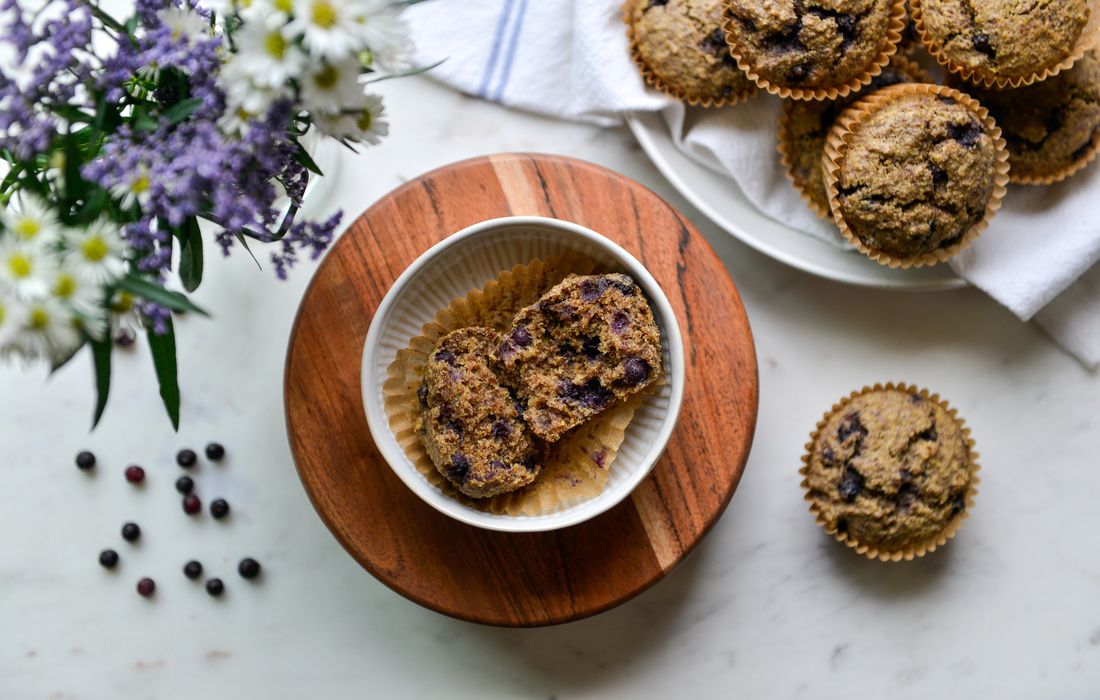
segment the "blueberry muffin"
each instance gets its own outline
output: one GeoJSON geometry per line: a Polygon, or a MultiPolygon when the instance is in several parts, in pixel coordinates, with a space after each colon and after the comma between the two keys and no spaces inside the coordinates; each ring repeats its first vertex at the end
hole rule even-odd
{"type": "Polygon", "coordinates": [[[882,88],[901,83],[927,81],[927,77],[917,65],[905,58],[895,56],[886,68],[859,92],[833,100],[811,101],[784,101],[778,136],[783,163],[789,178],[819,216],[830,217],[828,198],[822,172],[822,162],[827,135],[836,119],[845,109],[857,100],[882,88]]]}
{"type": "Polygon", "coordinates": [[[503,381],[514,390],[524,408],[523,418],[537,437],[552,443],[565,433],[601,412],[615,402],[644,389],[656,380],[661,371],[661,336],[648,302],[634,280],[622,273],[590,276],[571,276],[551,289],[536,303],[521,310],[494,353],[503,381]]]}
{"type": "Polygon", "coordinates": [[[1100,147],[1100,61],[1091,50],[1070,69],[1038,83],[1016,89],[1000,90],[970,88],[970,93],[986,107],[997,122],[1007,143],[1012,180],[1019,182],[1050,182],[1071,175],[1092,160],[1100,147]]]}
{"type": "Polygon", "coordinates": [[[974,491],[977,467],[968,434],[960,419],[934,396],[910,387],[886,385],[855,394],[838,404],[819,424],[803,462],[803,485],[810,508],[827,531],[853,546],[882,558],[895,559],[924,553],[945,541],[961,523],[974,491]]]}
{"type": "Polygon", "coordinates": [[[903,84],[885,89],[850,108],[852,112],[871,110],[848,129],[839,121],[829,136],[830,142],[843,144],[834,158],[836,179],[828,184],[836,198],[830,202],[834,219],[878,261],[925,261],[930,254],[951,252],[984,218],[997,186],[999,160],[1005,157],[992,130],[974,106],[959,93],[941,88],[943,94],[903,84]]]}
{"type": "Polygon", "coordinates": [[[491,353],[501,340],[498,332],[485,328],[465,328],[451,332],[440,339],[428,360],[423,382],[419,390],[420,410],[416,430],[435,467],[460,492],[473,498],[485,498],[516,490],[532,482],[541,470],[539,446],[522,419],[514,398],[501,383],[490,365],[491,353]]]}
{"type": "Polygon", "coordinates": [[[988,83],[1019,80],[1031,77],[1053,68],[1071,56],[1089,20],[1090,8],[1088,0],[1061,0],[1042,2],[1029,0],[913,0],[919,16],[919,27],[923,41],[942,63],[988,83]]]}
{"type": "Polygon", "coordinates": [[[755,0],[726,0],[727,20],[725,25],[728,42],[741,67],[763,88],[817,91],[868,82],[875,67],[885,64],[889,55],[895,52],[900,35],[890,29],[892,12],[900,12],[900,0],[772,0],[766,3],[755,0]]]}
{"type": "Polygon", "coordinates": [[[694,104],[719,106],[735,102],[755,92],[755,86],[738,67],[730,52],[721,26],[722,0],[627,0],[623,14],[630,28],[632,54],[648,82],[667,94],[694,104]]]}

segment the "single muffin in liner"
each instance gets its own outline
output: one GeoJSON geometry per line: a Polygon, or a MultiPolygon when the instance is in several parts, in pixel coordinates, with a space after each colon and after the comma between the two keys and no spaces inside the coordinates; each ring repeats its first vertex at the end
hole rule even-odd
{"type": "Polygon", "coordinates": [[[722,0],[669,0],[662,2],[647,0],[626,0],[622,7],[622,19],[626,23],[631,55],[647,84],[664,93],[695,107],[716,108],[735,104],[755,94],[756,86],[737,65],[729,50],[722,27],[722,0]]]}
{"type": "Polygon", "coordinates": [[[819,100],[843,97],[871,82],[898,50],[906,20],[905,0],[776,0],[766,3],[749,0],[724,0],[725,14],[724,28],[731,52],[741,69],[761,88],[784,99],[819,100]]]}
{"type": "Polygon", "coordinates": [[[610,407],[590,421],[572,431],[543,453],[542,471],[533,482],[518,490],[486,498],[471,498],[459,492],[436,468],[424,447],[416,428],[422,408],[419,392],[430,355],[441,337],[459,328],[484,327],[500,332],[508,328],[519,310],[533,303],[549,289],[570,275],[602,272],[592,260],[575,254],[567,254],[516,266],[463,297],[454,300],[400,350],[387,370],[387,379],[383,386],[384,408],[393,434],[414,467],[437,489],[469,506],[497,514],[525,516],[554,512],[597,496],[606,485],[610,469],[635,411],[651,393],[642,392],[610,407]]]}
{"type": "MultiPolygon", "coordinates": [[[[1061,181],[1077,173],[1091,163],[1100,151],[1100,63],[1095,50],[1089,52],[1071,68],[1043,81],[1015,89],[1000,90],[969,87],[970,93],[986,107],[1001,129],[1009,150],[1010,179],[1014,184],[1045,185],[1061,181]]],[[[953,76],[951,84],[962,89],[968,89],[960,78],[953,76]]]]}
{"type": "Polygon", "coordinates": [[[936,549],[954,537],[973,507],[979,481],[978,457],[969,430],[955,410],[937,395],[912,385],[890,383],[867,386],[836,403],[824,416],[810,436],[800,471],[804,496],[818,524],[832,537],[871,559],[886,561],[912,560],[936,549]]]}
{"type": "Polygon", "coordinates": [[[822,161],[827,135],[837,117],[857,100],[879,89],[903,82],[932,82],[928,74],[909,58],[896,53],[888,66],[867,85],[858,92],[836,100],[804,101],[786,100],[783,104],[778,130],[778,152],[787,177],[812,211],[822,218],[831,218],[827,193],[822,172],[822,161]]]}
{"type": "Polygon", "coordinates": [[[941,263],[973,243],[1001,207],[1009,178],[1008,151],[999,129],[987,110],[974,99],[949,87],[926,84],[900,84],[880,90],[852,105],[837,120],[827,140],[823,165],[831,212],[842,236],[867,257],[891,268],[919,267],[941,263]],[[847,221],[846,206],[865,219],[859,224],[847,221]],[[974,207],[958,212],[960,202],[974,207]],[[864,174],[869,163],[874,172],[864,174]],[[851,153],[854,157],[851,164],[845,163],[851,153]],[[971,181],[957,181],[960,174],[971,181]]]}
{"type": "Polygon", "coordinates": [[[974,84],[1000,89],[1015,88],[1045,80],[1072,66],[1089,50],[1096,47],[1100,41],[1100,11],[1095,0],[1060,0],[1056,2],[1038,3],[1028,0],[1000,0],[977,3],[972,0],[910,0],[914,23],[922,44],[935,59],[949,71],[974,84]]]}

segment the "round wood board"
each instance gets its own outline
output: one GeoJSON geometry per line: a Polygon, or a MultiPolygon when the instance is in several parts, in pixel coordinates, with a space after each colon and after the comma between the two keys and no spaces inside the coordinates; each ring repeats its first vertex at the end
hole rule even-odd
{"type": "Polygon", "coordinates": [[[449,165],[403,184],[362,214],[326,255],[305,294],[291,334],[285,369],[285,408],[290,445],[301,480],[321,518],[350,554],[379,580],[418,604],[460,619],[503,626],[539,626],[580,619],[622,603],[662,578],[696,546],[727,506],[747,461],[757,415],[758,375],[751,332],[738,292],[712,248],[687,220],[656,195],[630,179],[589,163],[558,156],[504,153],[449,165]],[[632,495],[609,512],[582,524],[555,532],[511,534],[483,530],[456,522],[423,503],[396,477],[377,450],[367,429],[359,387],[362,345],[375,310],[397,276],[429,246],[475,222],[508,215],[544,215],[572,221],[599,232],[626,248],[648,268],[669,297],[681,327],[687,361],[685,394],[680,418],[664,456],[632,495]]]}

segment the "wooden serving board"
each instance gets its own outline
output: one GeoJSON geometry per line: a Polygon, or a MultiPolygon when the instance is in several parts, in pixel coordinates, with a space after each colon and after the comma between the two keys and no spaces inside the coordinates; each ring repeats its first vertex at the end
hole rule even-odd
{"type": "Polygon", "coordinates": [[[740,479],[749,451],[757,416],[758,380],[754,347],[744,308],[722,262],[693,226],[659,197],[632,180],[587,162],[549,155],[503,154],[452,164],[405,183],[362,214],[327,254],[306,292],[291,334],[285,369],[285,407],[290,444],[302,482],[323,521],[353,557],[384,584],[421,605],[460,619],[503,626],[537,626],[576,620],[620,604],[659,580],[691,551],[723,512],[740,479]],[[429,246],[475,222],[507,215],[541,215],[570,220],[599,232],[625,247],[647,267],[667,294],[679,321],[687,358],[685,395],[680,418],[665,454],[647,479],[616,508],[581,525],[550,533],[510,534],[483,530],[456,522],[420,501],[394,474],[377,451],[368,431],[359,390],[362,344],[376,308],[396,277],[429,246]]]}

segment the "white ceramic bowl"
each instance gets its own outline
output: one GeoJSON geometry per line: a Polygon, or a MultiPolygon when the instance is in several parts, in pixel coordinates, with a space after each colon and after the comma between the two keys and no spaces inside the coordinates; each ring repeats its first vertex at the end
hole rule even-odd
{"type": "Polygon", "coordinates": [[[361,375],[362,396],[369,428],[377,447],[398,477],[417,495],[434,508],[462,522],[487,529],[512,532],[546,531],[574,525],[603,513],[623,500],[647,475],[665,449],[681,408],[685,373],[682,341],[678,324],[666,296],[650,273],[622,247],[587,228],[565,221],[540,217],[509,217],[480,222],[446,238],[416,259],[399,277],[383,299],[371,323],[363,349],[361,375]],[[661,332],[665,383],[640,406],[629,426],[602,493],[589,500],[537,516],[498,515],[474,509],[441,492],[414,468],[390,430],[382,395],[387,369],[400,349],[451,302],[519,264],[571,251],[579,252],[615,270],[631,275],[648,296],[661,332]]]}

